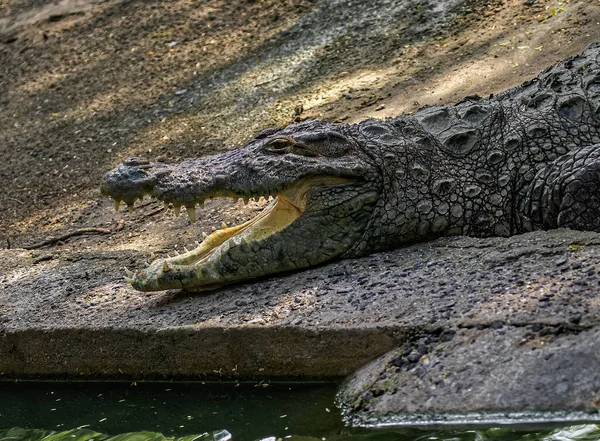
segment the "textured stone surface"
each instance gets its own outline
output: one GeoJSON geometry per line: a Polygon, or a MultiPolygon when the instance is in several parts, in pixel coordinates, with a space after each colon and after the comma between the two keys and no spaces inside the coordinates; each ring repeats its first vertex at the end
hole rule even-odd
{"type": "MultiPolygon", "coordinates": [[[[227,378],[315,378],[344,376],[398,346],[414,345],[423,336],[439,339],[448,333],[455,335],[448,353],[454,353],[476,330],[502,326],[512,330],[508,337],[528,340],[525,347],[536,342],[544,329],[551,333],[564,328],[560,338],[564,363],[568,364],[571,351],[582,352],[600,318],[600,258],[600,234],[556,229],[506,238],[477,239],[462,237],[446,238],[363,258],[346,260],[306,271],[231,287],[199,296],[174,291],[154,294],[136,292],[119,275],[121,266],[140,264],[148,255],[130,251],[99,253],[60,253],[7,250],[0,251],[0,372],[9,379],[36,376],[98,376],[128,378],[214,377],[227,378]]],[[[512,357],[511,345],[488,347],[500,360],[512,357]]],[[[590,367],[600,368],[597,358],[589,357],[590,367]]],[[[491,355],[483,349],[476,356],[484,359],[491,355]]],[[[548,373],[531,370],[531,378],[548,373]]],[[[506,378],[499,377],[496,384],[501,384],[506,378]]]]}
{"type": "Polygon", "coordinates": [[[383,424],[434,424],[483,419],[490,421],[514,419],[541,418],[578,419],[600,422],[600,327],[586,329],[573,323],[566,323],[555,326],[546,326],[535,324],[520,326],[504,325],[497,320],[486,327],[447,329],[440,333],[424,334],[363,368],[344,385],[340,398],[347,422],[355,426],[367,426],[383,424]],[[526,412],[561,412],[555,416],[532,416],[526,412]],[[573,416],[561,411],[577,411],[573,416]],[[478,412],[477,418],[464,417],[478,412]]]}

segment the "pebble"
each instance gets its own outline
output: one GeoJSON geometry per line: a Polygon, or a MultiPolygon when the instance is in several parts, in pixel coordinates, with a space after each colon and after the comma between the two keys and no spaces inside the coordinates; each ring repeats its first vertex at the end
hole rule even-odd
{"type": "Polygon", "coordinates": [[[51,260],[54,258],[53,254],[47,253],[43,254],[41,254],[41,255],[33,259],[33,263],[36,264],[45,261],[51,260]]]}
{"type": "Polygon", "coordinates": [[[419,361],[421,357],[421,354],[414,352],[410,354],[407,357],[410,362],[415,363],[419,361]]]}
{"type": "Polygon", "coordinates": [[[560,256],[555,260],[555,264],[558,266],[560,266],[566,263],[567,262],[567,258],[563,256],[560,256]]]}

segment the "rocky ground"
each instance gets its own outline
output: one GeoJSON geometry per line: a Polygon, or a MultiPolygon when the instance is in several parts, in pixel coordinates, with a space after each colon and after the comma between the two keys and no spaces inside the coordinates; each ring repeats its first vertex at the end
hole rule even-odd
{"type": "Polygon", "coordinates": [[[122,280],[122,267],[139,268],[145,259],[188,246],[213,225],[242,221],[261,209],[263,200],[246,207],[221,200],[209,202],[195,224],[162,211],[162,205],[146,200],[132,214],[113,211],[112,202],[101,197],[97,188],[103,173],[130,155],[169,161],[222,151],[244,142],[261,129],[316,117],[346,123],[413,111],[424,105],[455,102],[467,95],[496,93],[532,77],[547,66],[600,40],[600,2],[539,0],[349,1],[156,1],[82,0],[30,1],[0,1],[0,179],[4,190],[0,196],[0,375],[5,377],[216,378],[326,378],[347,375],[378,356],[383,357],[350,380],[341,399],[351,422],[365,426],[381,420],[398,425],[406,415],[493,410],[595,409],[599,402],[597,261],[600,240],[596,234],[560,231],[503,239],[452,238],[200,295],[173,292],[145,294],[134,291],[122,280]]]}
{"type": "Polygon", "coordinates": [[[451,421],[472,412],[496,412],[488,422],[530,411],[569,410],[559,418],[568,421],[600,421],[600,351],[598,334],[600,327],[600,234],[556,229],[503,239],[446,238],[364,258],[342,261],[311,270],[227,288],[202,295],[177,292],[141,293],[134,290],[120,277],[120,267],[140,265],[150,252],[124,251],[0,251],[0,259],[5,267],[0,298],[0,372],[4,378],[82,378],[234,380],[328,379],[346,376],[383,354],[387,354],[358,372],[346,385],[340,399],[348,421],[354,425],[431,423],[432,415],[443,415],[451,421]]]}

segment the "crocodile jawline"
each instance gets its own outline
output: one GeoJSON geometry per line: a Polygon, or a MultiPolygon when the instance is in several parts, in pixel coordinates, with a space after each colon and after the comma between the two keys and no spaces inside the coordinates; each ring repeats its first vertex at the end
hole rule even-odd
{"type": "MultiPolygon", "coordinates": [[[[126,281],[138,289],[143,290],[152,289],[152,281],[159,274],[164,274],[183,267],[190,267],[197,273],[202,272],[202,267],[212,260],[216,261],[233,246],[247,246],[265,239],[282,231],[300,217],[306,208],[310,197],[310,192],[315,188],[328,185],[341,185],[351,182],[350,178],[332,177],[307,177],[299,181],[289,188],[278,193],[265,209],[256,216],[241,224],[213,231],[197,248],[175,256],[164,259],[157,259],[146,268],[135,273],[126,269],[127,274],[126,281]]],[[[173,286],[177,288],[185,288],[197,290],[197,287],[188,287],[182,281],[181,286],[173,286]]],[[[215,285],[211,284],[204,287],[208,289],[214,289],[215,285]]]]}

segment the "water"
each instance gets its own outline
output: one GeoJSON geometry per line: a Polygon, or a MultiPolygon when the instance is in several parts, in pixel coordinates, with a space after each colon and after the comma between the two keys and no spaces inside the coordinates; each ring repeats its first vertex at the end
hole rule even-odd
{"type": "Polygon", "coordinates": [[[238,440],[254,440],[273,435],[281,437],[289,434],[323,436],[329,435],[342,427],[341,418],[334,404],[335,384],[298,385],[271,385],[264,383],[234,385],[230,384],[168,383],[137,383],[0,383],[0,429],[12,428],[65,430],[84,426],[99,432],[113,435],[124,432],[153,431],[162,433],[167,436],[182,436],[226,429],[238,440]]]}
{"type": "Polygon", "coordinates": [[[242,384],[158,383],[0,383],[0,441],[161,441],[168,440],[191,441],[243,441],[288,439],[292,441],[532,441],[600,441],[600,425],[586,425],[530,429],[498,428],[475,430],[470,429],[429,431],[406,428],[381,430],[349,429],[344,427],[339,410],[333,405],[337,384],[272,384],[266,383],[242,384]]]}

